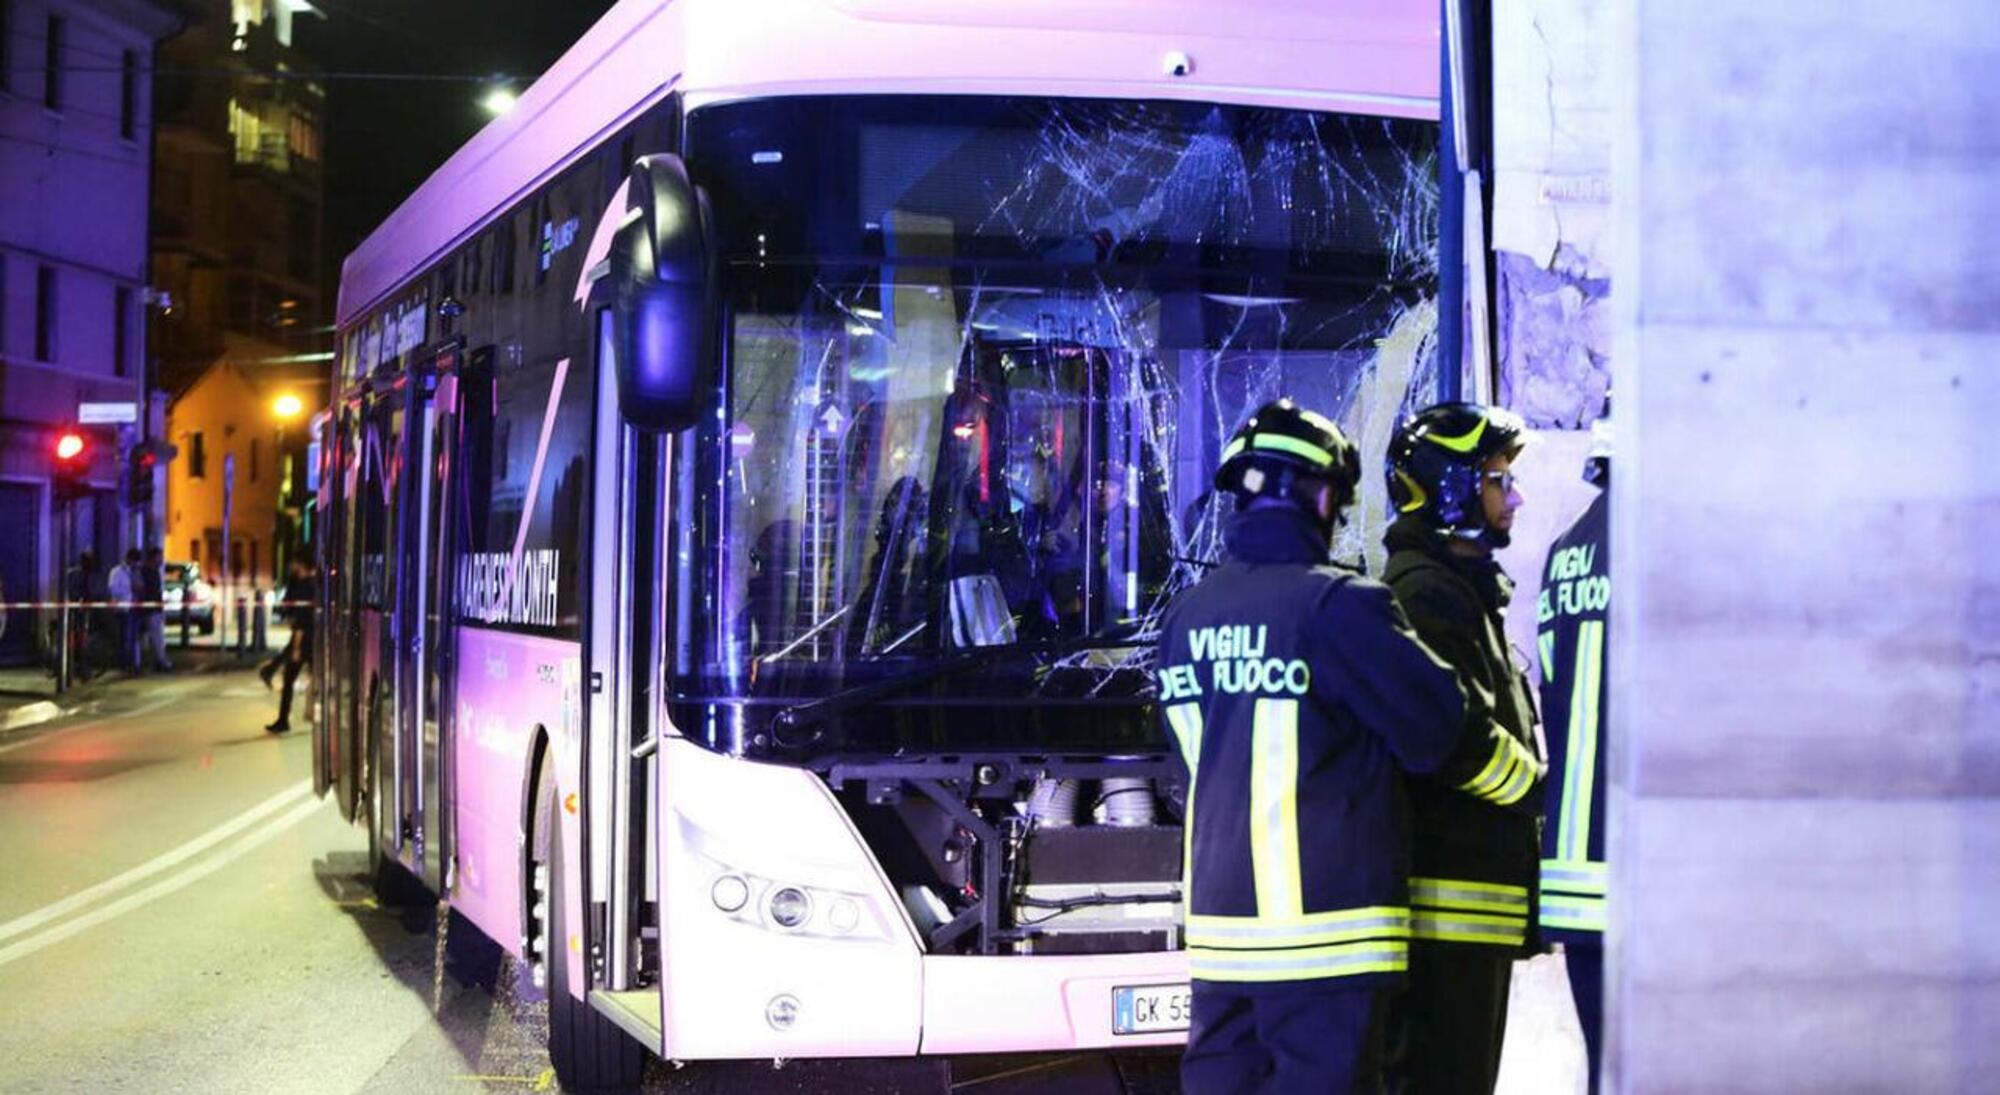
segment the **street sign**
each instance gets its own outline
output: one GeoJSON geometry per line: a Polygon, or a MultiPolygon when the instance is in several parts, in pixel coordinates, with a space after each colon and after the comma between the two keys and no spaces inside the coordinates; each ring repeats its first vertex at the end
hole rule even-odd
{"type": "Polygon", "coordinates": [[[138,422],[138,407],[136,402],[81,402],[78,406],[77,423],[82,424],[129,424],[138,422]]]}

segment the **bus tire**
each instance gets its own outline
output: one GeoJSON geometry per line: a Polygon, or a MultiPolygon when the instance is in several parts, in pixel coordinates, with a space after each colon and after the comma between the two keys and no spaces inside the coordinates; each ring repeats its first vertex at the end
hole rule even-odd
{"type": "Polygon", "coordinates": [[[643,1075],[645,1049],[586,1001],[572,997],[568,983],[567,941],[570,934],[565,900],[565,856],[559,831],[548,834],[549,859],[547,904],[549,929],[544,942],[548,974],[548,1047],[555,1074],[563,1089],[570,1092],[623,1092],[636,1090],[643,1075]]]}

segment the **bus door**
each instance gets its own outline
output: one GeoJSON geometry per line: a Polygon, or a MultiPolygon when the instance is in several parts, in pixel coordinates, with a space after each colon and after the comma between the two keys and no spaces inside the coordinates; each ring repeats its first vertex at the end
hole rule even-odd
{"type": "Polygon", "coordinates": [[[452,575],[457,571],[453,513],[459,436],[459,351],[452,347],[412,371],[409,392],[409,460],[406,477],[402,564],[400,662],[403,673],[397,692],[399,821],[408,843],[404,860],[434,892],[445,893],[449,885],[444,866],[450,862],[442,797],[447,787],[446,763],[453,691],[452,575]]]}
{"type": "Polygon", "coordinates": [[[400,676],[397,638],[400,514],[404,489],[405,379],[375,379],[347,409],[352,450],[345,480],[350,518],[341,548],[345,572],[336,583],[337,595],[345,600],[341,623],[347,633],[336,638],[345,670],[334,675],[344,689],[341,740],[347,751],[346,771],[352,772],[356,811],[367,810],[371,852],[393,857],[404,847],[398,789],[399,760],[395,719],[400,676]]]}
{"type": "Polygon", "coordinates": [[[324,566],[330,609],[321,633],[326,641],[320,645],[329,668],[325,687],[332,716],[328,723],[335,790],[344,817],[356,821],[368,800],[367,775],[366,679],[362,673],[361,583],[363,571],[361,556],[369,486],[366,474],[366,404],[358,397],[347,400],[339,410],[334,491],[341,517],[325,526],[329,529],[324,566]]]}
{"type": "Polygon", "coordinates": [[[354,819],[354,780],[347,776],[348,741],[345,736],[347,708],[342,695],[348,688],[344,655],[348,603],[340,586],[347,572],[340,538],[348,532],[346,466],[351,415],[345,405],[314,421],[320,464],[317,473],[316,503],[319,515],[311,530],[312,558],[319,564],[315,583],[320,610],[316,614],[312,671],[316,707],[313,722],[314,789],[321,796],[334,789],[344,818],[354,819]]]}
{"type": "Polygon", "coordinates": [[[607,307],[595,313],[597,362],[587,610],[586,652],[589,692],[583,746],[589,949],[601,956],[602,965],[593,971],[593,986],[614,991],[640,990],[657,983],[657,849],[654,816],[661,695],[664,550],[659,532],[663,504],[665,439],[633,430],[619,411],[613,314],[607,307]]]}

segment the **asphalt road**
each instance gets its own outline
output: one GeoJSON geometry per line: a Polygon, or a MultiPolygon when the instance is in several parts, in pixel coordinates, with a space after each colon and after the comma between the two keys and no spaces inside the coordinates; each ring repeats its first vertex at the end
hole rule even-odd
{"type": "MultiPolygon", "coordinates": [[[[89,713],[0,738],[0,1092],[427,1093],[517,1092],[554,1089],[544,1042],[545,1006],[518,999],[511,964],[474,932],[429,908],[379,908],[365,881],[365,836],[310,792],[310,740],[305,726],[279,738],[262,731],[275,706],[253,674],[241,671],[152,677],[108,689],[89,713]]],[[[681,1071],[655,1061],[644,1086],[651,1092],[964,1092],[969,1094],[1175,1092],[1173,1057],[1079,1054],[938,1061],[699,1065],[681,1071]]],[[[1560,970],[1541,966],[1518,979],[1504,1090],[1575,1091],[1574,1018],[1562,1013],[1560,970]]]]}
{"type": "MultiPolygon", "coordinates": [[[[365,836],[310,792],[310,736],[304,727],[278,738],[260,729],[274,713],[272,699],[249,671],[148,677],[101,692],[92,712],[0,738],[0,1048],[0,1092],[405,1093],[521,1092],[554,1088],[544,1043],[545,1005],[518,1000],[512,966],[470,929],[428,909],[378,907],[365,880],[365,836]]],[[[1091,1055],[912,1062],[749,1063],[676,1069],[656,1061],[647,1091],[965,1091],[976,1092],[1174,1090],[1172,1057],[1113,1059],[1091,1055]]]]}

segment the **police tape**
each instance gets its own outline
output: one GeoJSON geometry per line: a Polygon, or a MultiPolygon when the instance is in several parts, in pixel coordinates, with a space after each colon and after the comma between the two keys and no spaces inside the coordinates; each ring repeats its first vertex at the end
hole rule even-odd
{"type": "Polygon", "coordinates": [[[61,609],[66,607],[77,611],[90,610],[160,608],[164,609],[188,607],[197,608],[240,604],[251,608],[260,603],[271,608],[314,607],[320,605],[317,601],[280,600],[260,602],[253,596],[236,599],[201,601],[190,604],[178,601],[0,601],[0,609],[61,609]]]}

